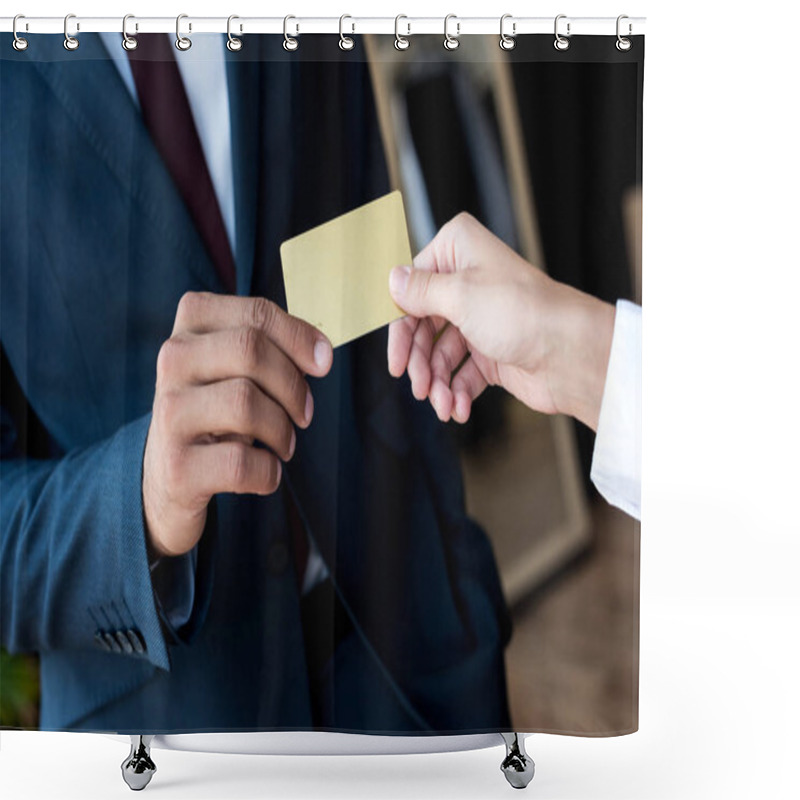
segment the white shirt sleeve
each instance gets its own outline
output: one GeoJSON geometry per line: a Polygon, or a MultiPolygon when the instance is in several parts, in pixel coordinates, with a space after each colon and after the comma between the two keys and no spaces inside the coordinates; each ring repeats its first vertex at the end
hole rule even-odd
{"type": "Polygon", "coordinates": [[[641,306],[620,299],[617,303],[614,330],[608,368],[600,412],[591,468],[591,479],[603,497],[611,504],[618,507],[636,519],[640,519],[641,489],[641,306]]]}

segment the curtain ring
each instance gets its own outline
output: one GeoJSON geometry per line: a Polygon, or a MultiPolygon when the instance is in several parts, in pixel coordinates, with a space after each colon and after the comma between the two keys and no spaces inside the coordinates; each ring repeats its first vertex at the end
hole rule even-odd
{"type": "MultiPolygon", "coordinates": [[[[339,33],[340,37],[339,44],[340,49],[344,51],[349,51],[353,49],[355,44],[354,39],[343,34],[343,24],[345,19],[352,19],[351,15],[345,14],[340,17],[339,24],[339,33]]],[[[353,22],[351,32],[355,33],[355,25],[353,22]]]]}
{"type": "MultiPolygon", "coordinates": [[[[134,51],[138,46],[138,40],[134,37],[129,36],[127,32],[127,21],[130,19],[135,19],[134,15],[130,14],[126,14],[123,18],[122,25],[122,39],[121,46],[127,51],[134,51]]],[[[138,33],[138,22],[135,27],[138,33]]]]}
{"type": "MultiPolygon", "coordinates": [[[[191,48],[192,42],[190,38],[181,35],[180,28],[181,19],[189,18],[187,14],[179,14],[176,19],[176,36],[175,47],[181,51],[186,51],[191,48]]],[[[189,33],[192,30],[191,23],[189,23],[189,33]]]]}
{"type": "Polygon", "coordinates": [[[399,21],[402,19],[408,19],[406,15],[402,14],[395,17],[395,38],[394,47],[399,51],[405,51],[410,45],[410,41],[407,37],[411,35],[410,27],[410,23],[407,22],[407,32],[406,37],[400,35],[399,30],[399,21]]]}
{"type": "MultiPolygon", "coordinates": [[[[284,37],[283,48],[288,51],[294,51],[298,48],[299,44],[297,39],[289,36],[287,28],[289,20],[294,20],[297,18],[291,15],[287,15],[284,19],[283,31],[284,37]]],[[[299,33],[299,25],[296,25],[296,33],[299,33]]]]}
{"type": "MultiPolygon", "coordinates": [[[[67,14],[64,19],[64,38],[63,47],[69,51],[75,51],[79,46],[79,42],[77,38],[69,35],[68,28],[69,20],[76,18],[76,14],[67,14]]],[[[79,24],[76,24],[76,30],[79,31],[79,24]]]]}
{"type": "MultiPolygon", "coordinates": [[[[234,19],[239,19],[238,15],[232,15],[228,17],[227,26],[227,35],[228,39],[226,43],[227,49],[232,52],[237,52],[241,50],[243,45],[242,39],[232,36],[231,29],[231,24],[234,19]]],[[[240,34],[242,30],[242,26],[240,24],[240,34]]]]}
{"type": "Polygon", "coordinates": [[[560,14],[555,17],[554,30],[555,37],[554,44],[555,49],[561,51],[565,51],[570,48],[570,43],[569,39],[571,26],[570,22],[567,22],[567,38],[559,34],[559,20],[568,18],[565,14],[560,14]]]}
{"type": "MultiPolygon", "coordinates": [[[[18,35],[17,30],[17,23],[19,19],[25,19],[25,15],[19,14],[13,17],[12,29],[13,37],[12,45],[16,51],[21,52],[27,49],[29,44],[28,40],[18,35]]],[[[28,26],[26,22],[26,32],[28,26]]]]}
{"type": "MultiPolygon", "coordinates": [[[[631,49],[632,43],[630,39],[622,36],[620,32],[620,24],[623,19],[629,19],[628,15],[621,15],[617,18],[616,29],[617,40],[615,44],[617,49],[622,52],[625,52],[631,49]]],[[[632,24],[628,22],[628,34],[631,35],[632,31],[632,24]]]]}
{"type": "Polygon", "coordinates": [[[500,48],[507,51],[514,49],[516,42],[515,38],[516,34],[516,23],[512,21],[512,35],[507,35],[504,31],[504,24],[506,19],[512,18],[513,15],[509,14],[504,14],[500,20],[500,39],[499,44],[500,48]]]}
{"type": "Polygon", "coordinates": [[[444,26],[444,35],[445,37],[443,43],[445,49],[452,51],[458,48],[460,44],[458,37],[460,34],[460,22],[456,21],[456,35],[454,36],[448,33],[448,23],[450,19],[457,19],[457,14],[449,14],[445,17],[444,26]]]}

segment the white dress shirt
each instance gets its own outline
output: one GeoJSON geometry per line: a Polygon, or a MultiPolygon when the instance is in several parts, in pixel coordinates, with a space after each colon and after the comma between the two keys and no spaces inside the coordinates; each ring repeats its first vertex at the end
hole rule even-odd
{"type": "Polygon", "coordinates": [[[617,303],[611,351],[601,407],[591,469],[591,479],[603,497],[609,502],[637,519],[641,517],[641,306],[620,299],[617,303]]]}

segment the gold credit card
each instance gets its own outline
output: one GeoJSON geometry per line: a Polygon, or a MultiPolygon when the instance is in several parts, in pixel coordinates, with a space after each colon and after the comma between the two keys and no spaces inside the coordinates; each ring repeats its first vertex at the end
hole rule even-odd
{"type": "Polygon", "coordinates": [[[283,242],[280,248],[288,312],[312,324],[324,333],[336,347],[377,329],[405,315],[392,300],[388,287],[388,277],[391,270],[397,265],[411,265],[412,260],[402,196],[398,190],[283,242]]]}

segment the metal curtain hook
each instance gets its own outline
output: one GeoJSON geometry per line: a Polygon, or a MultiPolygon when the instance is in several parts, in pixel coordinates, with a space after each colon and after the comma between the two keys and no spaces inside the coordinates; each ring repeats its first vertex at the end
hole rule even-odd
{"type": "MultiPolygon", "coordinates": [[[[233,36],[231,32],[231,24],[234,19],[239,19],[238,15],[232,15],[228,17],[227,26],[227,35],[228,39],[226,43],[227,49],[232,52],[237,52],[242,49],[243,44],[242,39],[233,36]]],[[[240,34],[242,31],[242,25],[240,25],[240,34]]]]}
{"type": "Polygon", "coordinates": [[[512,50],[516,44],[515,35],[516,37],[516,23],[512,21],[512,34],[509,35],[504,32],[504,28],[505,20],[514,17],[510,14],[504,14],[500,20],[500,37],[499,46],[504,50],[512,50]]]}
{"type": "MultiPolygon", "coordinates": [[[[191,39],[182,35],[180,31],[180,24],[182,19],[188,18],[188,14],[179,14],[176,19],[176,39],[175,44],[176,48],[182,51],[188,50],[192,45],[191,39]]],[[[189,23],[189,33],[192,29],[191,23],[189,23]]]]}
{"type": "MultiPolygon", "coordinates": [[[[625,52],[631,49],[632,43],[630,39],[622,36],[620,32],[621,25],[620,24],[623,19],[629,19],[628,15],[621,15],[617,18],[616,29],[617,40],[616,43],[616,48],[620,51],[625,52]]],[[[632,31],[632,25],[629,21],[628,26],[628,35],[631,35],[632,31]]]]}
{"type": "Polygon", "coordinates": [[[560,14],[555,17],[554,28],[554,36],[555,34],[554,47],[560,51],[566,51],[570,46],[569,36],[571,35],[571,24],[567,22],[567,36],[565,37],[559,33],[559,20],[568,18],[565,14],[560,14]]]}
{"type": "MultiPolygon", "coordinates": [[[[284,35],[283,48],[288,51],[293,51],[297,49],[299,45],[298,39],[288,36],[288,24],[289,20],[294,20],[297,18],[291,15],[287,15],[284,19],[283,31],[284,35]]],[[[296,33],[299,33],[299,25],[296,24],[296,33]]]]}
{"type": "Polygon", "coordinates": [[[446,49],[451,51],[457,49],[460,44],[458,37],[460,34],[460,23],[457,19],[457,14],[449,14],[445,17],[444,26],[444,40],[443,44],[446,49]],[[448,33],[448,24],[450,19],[456,19],[456,35],[454,36],[448,33]]]}
{"type": "MultiPolygon", "coordinates": [[[[344,35],[343,30],[343,24],[345,19],[353,19],[349,14],[345,14],[340,17],[339,24],[339,33],[340,37],[339,44],[340,49],[347,51],[354,49],[355,42],[353,38],[344,35]]],[[[351,32],[355,33],[355,23],[351,23],[351,32]]]]}
{"type": "MultiPolygon", "coordinates": [[[[70,35],[68,31],[69,20],[76,18],[76,14],[66,14],[64,21],[64,40],[63,44],[64,48],[70,51],[76,50],[79,46],[79,42],[77,38],[70,35]]],[[[78,22],[76,25],[76,31],[80,30],[78,22]]]]}
{"type": "MultiPolygon", "coordinates": [[[[138,46],[138,40],[135,38],[128,35],[127,30],[127,21],[130,19],[135,19],[134,15],[130,14],[126,14],[123,18],[122,25],[122,39],[121,46],[127,51],[134,51],[138,46]]],[[[135,26],[136,31],[138,32],[138,22],[135,26]]]]}
{"type": "MultiPolygon", "coordinates": [[[[12,44],[15,50],[21,52],[27,49],[29,42],[24,38],[19,36],[17,32],[17,24],[19,19],[25,19],[25,15],[19,14],[14,16],[12,26],[13,39],[12,44]]],[[[26,22],[26,32],[28,28],[28,24],[26,22]]]]}
{"type": "Polygon", "coordinates": [[[408,19],[406,15],[401,14],[395,17],[395,38],[394,47],[399,51],[407,50],[410,45],[410,41],[407,37],[411,35],[410,23],[407,21],[407,30],[406,37],[400,35],[399,30],[399,21],[402,19],[408,19]]]}

